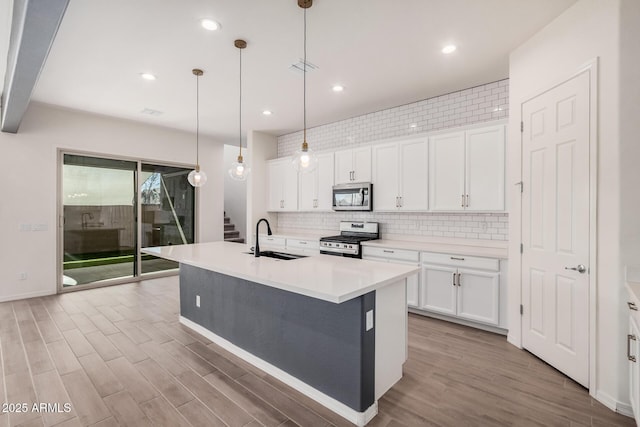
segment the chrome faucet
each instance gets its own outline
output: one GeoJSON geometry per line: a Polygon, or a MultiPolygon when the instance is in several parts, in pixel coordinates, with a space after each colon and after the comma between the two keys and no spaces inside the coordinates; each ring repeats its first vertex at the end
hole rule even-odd
{"type": "Polygon", "coordinates": [[[260,257],[259,238],[259,226],[262,221],[266,222],[267,228],[267,233],[268,235],[272,235],[272,233],[269,222],[266,218],[262,218],[260,219],[259,219],[256,225],[256,239],[254,251],[254,256],[256,257],[260,257]]]}

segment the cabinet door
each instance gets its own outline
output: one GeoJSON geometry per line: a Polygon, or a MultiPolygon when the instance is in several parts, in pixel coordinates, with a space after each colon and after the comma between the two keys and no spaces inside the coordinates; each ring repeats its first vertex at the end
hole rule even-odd
{"type": "Polygon", "coordinates": [[[457,315],[462,318],[494,325],[499,325],[499,272],[485,272],[480,270],[466,269],[459,269],[458,291],[457,302],[457,315]]]}
{"type": "Polygon", "coordinates": [[[423,309],[450,315],[456,315],[456,301],[457,287],[454,280],[457,269],[448,267],[423,264],[421,278],[420,301],[420,308],[423,309]]]}
{"type": "Polygon", "coordinates": [[[352,181],[353,162],[353,150],[349,149],[350,150],[343,150],[334,152],[334,164],[335,168],[334,175],[335,179],[334,180],[335,184],[341,184],[348,183],[352,181]]]}
{"type": "Polygon", "coordinates": [[[373,205],[375,211],[380,211],[385,210],[390,211],[394,211],[398,210],[398,199],[399,195],[398,190],[398,179],[399,175],[398,166],[398,143],[392,143],[390,144],[383,144],[374,146],[372,155],[373,171],[372,182],[374,186],[373,205]]]}
{"type": "MultiPolygon", "coordinates": [[[[407,305],[410,307],[419,307],[419,297],[420,273],[417,273],[407,278],[406,288],[407,296],[407,305]]],[[[418,266],[418,264],[414,262],[396,261],[398,260],[390,260],[390,262],[406,265],[418,266]]]]}
{"type": "Polygon", "coordinates": [[[370,146],[366,146],[368,147],[364,147],[353,149],[353,172],[354,170],[353,179],[356,182],[371,182],[372,178],[372,150],[370,146]]]}
{"type": "Polygon", "coordinates": [[[415,140],[404,142],[399,144],[399,185],[400,209],[414,211],[426,211],[428,207],[428,145],[426,140],[415,140]]]}
{"type": "Polygon", "coordinates": [[[281,166],[281,162],[267,162],[267,176],[268,182],[267,199],[268,211],[278,211],[282,210],[283,192],[283,169],[281,166]]]}
{"type": "Polygon", "coordinates": [[[458,211],[464,209],[463,197],[465,193],[464,184],[465,150],[465,135],[463,131],[457,133],[438,135],[429,138],[429,176],[429,206],[431,211],[458,211]]]}
{"type": "Polygon", "coordinates": [[[282,169],[281,175],[283,178],[283,211],[294,211],[298,210],[298,173],[288,158],[281,162],[280,166],[282,169]]]}
{"type": "Polygon", "coordinates": [[[318,164],[318,168],[314,171],[309,173],[299,173],[299,183],[298,210],[303,211],[313,211],[316,205],[316,200],[318,192],[318,173],[320,164],[318,164]]]}
{"type": "Polygon", "coordinates": [[[317,175],[317,186],[315,210],[330,211],[332,210],[332,189],[334,181],[334,153],[326,153],[324,154],[318,155],[318,166],[316,171],[317,175]]]}
{"type": "Polygon", "coordinates": [[[465,207],[469,210],[505,210],[505,127],[501,125],[466,131],[466,195],[465,207]]]}
{"type": "Polygon", "coordinates": [[[633,317],[630,317],[629,324],[629,335],[627,338],[628,352],[627,356],[635,357],[635,360],[629,360],[629,382],[630,388],[629,392],[632,409],[637,424],[640,419],[640,369],[638,366],[640,363],[640,355],[638,351],[640,347],[639,341],[640,339],[640,331],[633,317]]]}

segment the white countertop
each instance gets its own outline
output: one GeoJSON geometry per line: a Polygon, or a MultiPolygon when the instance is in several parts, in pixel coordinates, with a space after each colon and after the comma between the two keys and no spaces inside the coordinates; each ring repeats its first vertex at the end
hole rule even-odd
{"type": "Polygon", "coordinates": [[[447,242],[440,239],[431,241],[407,241],[399,240],[379,239],[362,242],[362,246],[412,250],[423,252],[432,252],[463,255],[495,258],[504,259],[508,259],[508,243],[495,241],[451,239],[447,242]]]}
{"type": "Polygon", "coordinates": [[[420,268],[398,264],[372,261],[327,255],[315,255],[293,260],[280,260],[264,257],[257,258],[252,255],[242,253],[249,251],[249,246],[230,242],[212,242],[208,243],[145,248],[141,252],[167,259],[255,282],[276,288],[335,303],[347,301],[417,273],[420,268]]]}

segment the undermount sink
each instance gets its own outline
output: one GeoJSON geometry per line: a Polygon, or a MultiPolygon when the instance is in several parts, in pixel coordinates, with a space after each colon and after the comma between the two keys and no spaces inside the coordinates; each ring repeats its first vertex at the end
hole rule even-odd
{"type": "MultiPolygon", "coordinates": [[[[260,251],[260,257],[267,257],[282,260],[292,260],[307,257],[304,255],[299,255],[281,252],[271,251],[260,251]]],[[[254,251],[250,252],[243,252],[246,254],[254,255],[254,251]]]]}

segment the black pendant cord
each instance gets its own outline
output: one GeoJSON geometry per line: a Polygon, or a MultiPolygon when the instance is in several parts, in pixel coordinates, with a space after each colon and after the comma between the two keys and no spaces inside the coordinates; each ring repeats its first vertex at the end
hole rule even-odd
{"type": "Polygon", "coordinates": [[[240,77],[239,80],[239,149],[239,156],[242,157],[242,50],[240,47],[239,52],[240,77]]]}
{"type": "Polygon", "coordinates": [[[304,10],[304,46],[303,69],[303,129],[304,127],[303,136],[303,141],[306,145],[306,83],[307,61],[307,51],[306,47],[307,43],[306,38],[307,32],[306,7],[304,10]]]}
{"type": "Polygon", "coordinates": [[[196,160],[196,165],[199,169],[199,77],[200,76],[196,75],[196,156],[197,162],[196,160]]]}

